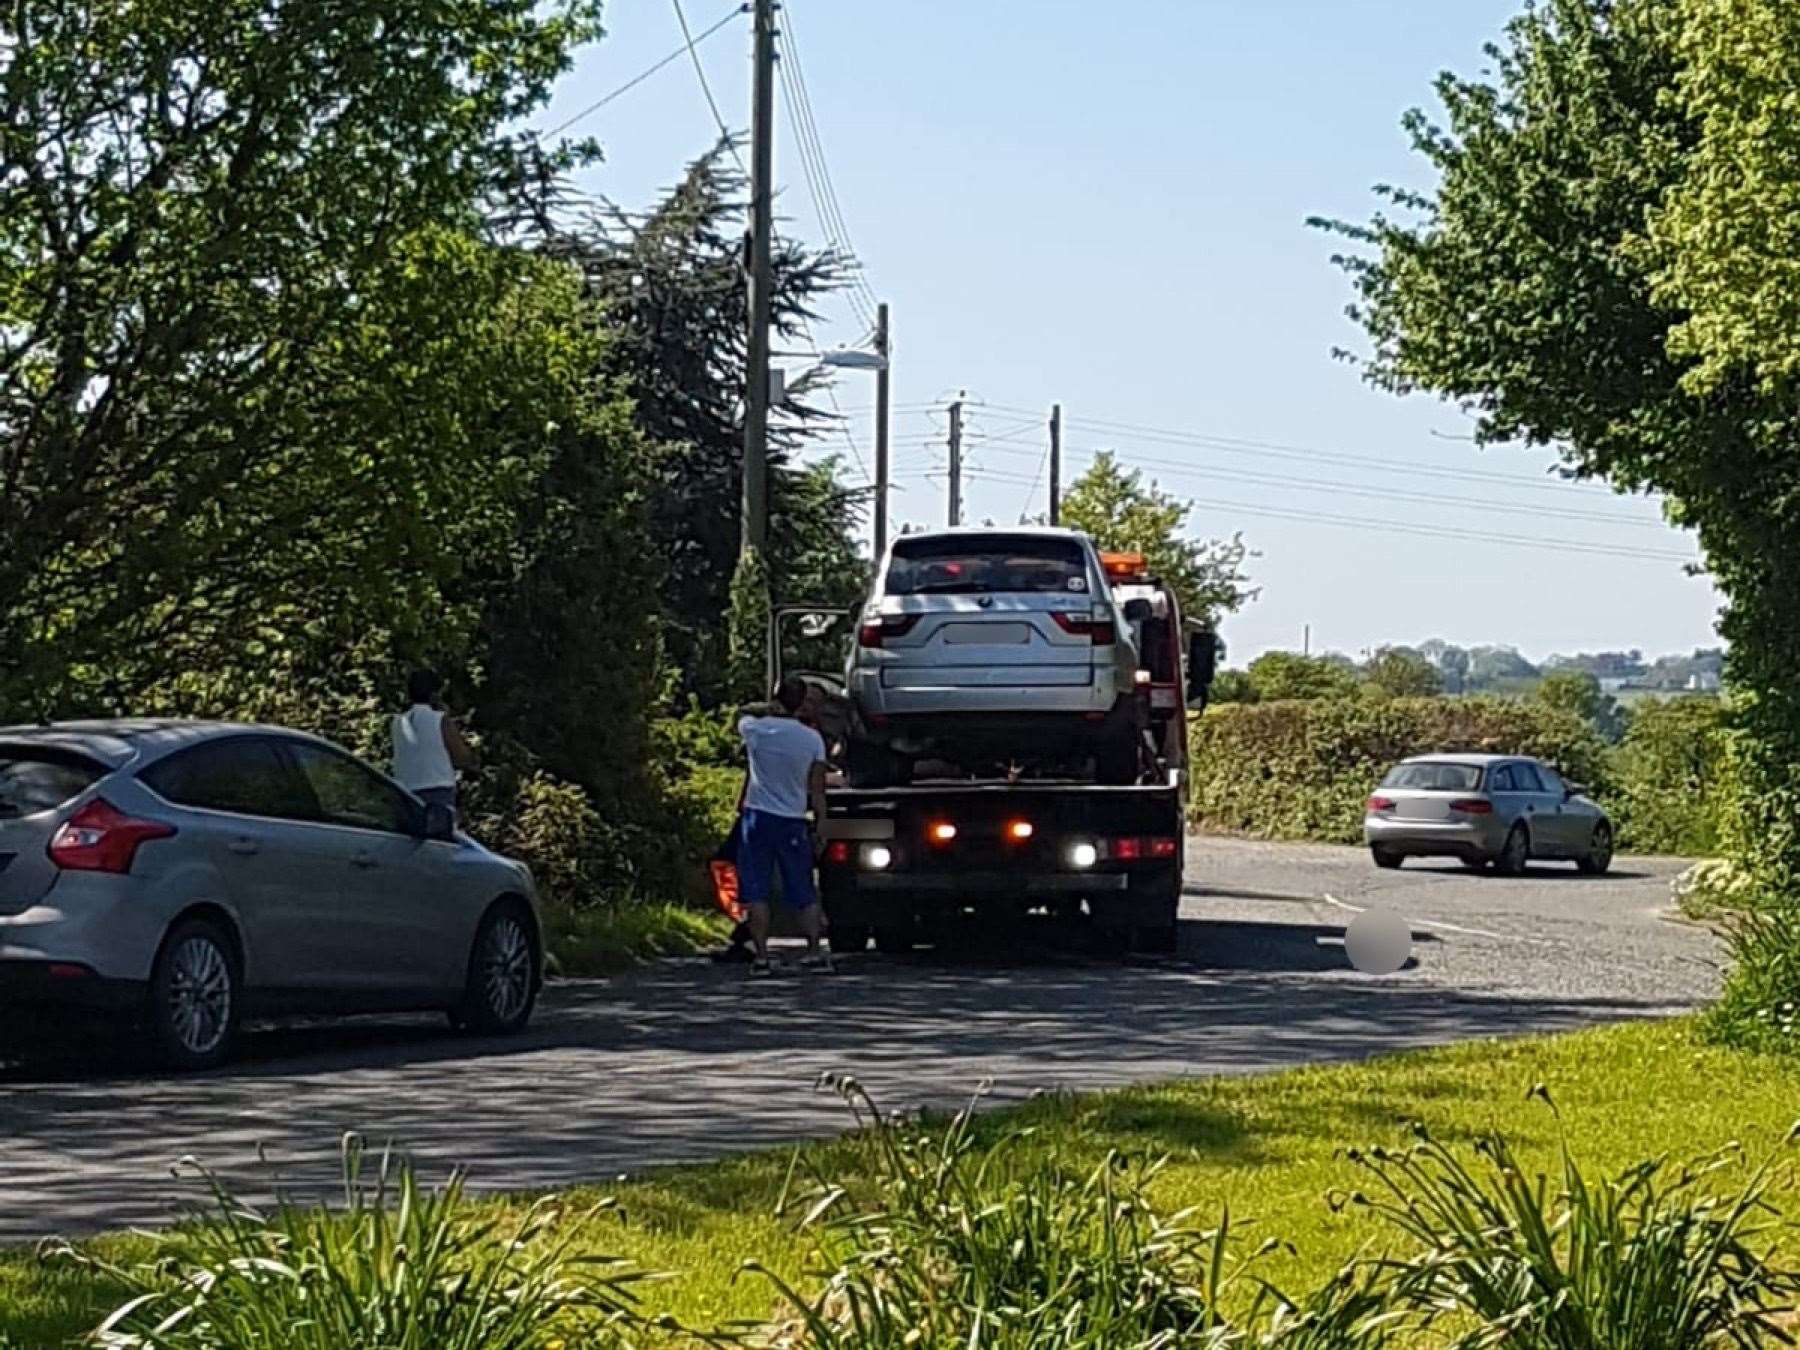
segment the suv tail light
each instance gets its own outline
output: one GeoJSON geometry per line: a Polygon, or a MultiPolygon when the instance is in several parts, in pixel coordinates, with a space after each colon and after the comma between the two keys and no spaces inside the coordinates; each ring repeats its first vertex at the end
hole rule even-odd
{"type": "Polygon", "coordinates": [[[139,845],[146,841],[171,837],[177,833],[175,827],[166,823],[127,816],[101,797],[92,799],[59,828],[47,847],[48,857],[60,869],[126,874],[130,871],[139,845]]]}
{"type": "Polygon", "coordinates": [[[865,648],[881,648],[886,638],[903,636],[911,631],[918,623],[920,616],[916,614],[906,615],[885,615],[873,620],[867,620],[859,627],[858,646],[865,648]]]}
{"type": "Polygon", "coordinates": [[[1481,799],[1462,799],[1449,802],[1448,810],[1454,813],[1477,815],[1492,814],[1493,807],[1491,802],[1481,799]]]}
{"type": "Polygon", "coordinates": [[[1375,795],[1368,798],[1366,804],[1366,810],[1370,813],[1376,813],[1393,810],[1395,806],[1394,800],[1380,795],[1375,795]]]}
{"type": "Polygon", "coordinates": [[[1062,611],[1054,611],[1051,617],[1062,630],[1072,635],[1090,637],[1093,646],[1110,646],[1116,642],[1116,629],[1111,617],[1086,616],[1062,611]]]}

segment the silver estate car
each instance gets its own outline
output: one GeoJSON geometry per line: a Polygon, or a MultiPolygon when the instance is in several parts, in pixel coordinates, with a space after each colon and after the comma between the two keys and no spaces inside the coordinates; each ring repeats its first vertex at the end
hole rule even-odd
{"type": "Polygon", "coordinates": [[[430,808],[363,762],[318,737],[267,727],[157,720],[121,720],[0,728],[0,1007],[46,1006],[116,1013],[141,1022],[164,1061],[177,1069],[207,1067],[227,1057],[243,1016],[443,1009],[456,1024],[483,1033],[510,1033],[527,1025],[541,984],[541,946],[533,883],[526,866],[493,854],[456,830],[447,809],[430,808]]]}
{"type": "Polygon", "coordinates": [[[1604,874],[1613,859],[1613,830],[1605,811],[1545,763],[1526,757],[1471,754],[1439,754],[1411,758],[1394,767],[1366,803],[1364,836],[1377,866],[1395,869],[1409,856],[1452,856],[1478,868],[1491,863],[1504,875],[1519,875],[1531,859],[1573,861],[1583,873],[1604,874]]]}
{"type": "Polygon", "coordinates": [[[1017,760],[1023,748],[1042,758],[1093,758],[1106,781],[1131,782],[1138,769],[1142,721],[1135,684],[1139,660],[1128,615],[1116,600],[1100,557],[1088,536],[1072,530],[983,528],[909,533],[893,541],[862,615],[845,679],[855,712],[846,765],[853,784],[879,786],[907,778],[918,759],[946,759],[974,772],[987,760],[1017,760]]]}

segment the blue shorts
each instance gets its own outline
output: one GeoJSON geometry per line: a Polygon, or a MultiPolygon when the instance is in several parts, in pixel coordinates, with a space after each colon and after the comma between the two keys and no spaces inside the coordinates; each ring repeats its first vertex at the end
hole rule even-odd
{"type": "Polygon", "coordinates": [[[803,909],[817,903],[811,833],[805,820],[750,810],[744,812],[737,861],[740,899],[746,904],[770,904],[774,872],[779,868],[783,901],[792,908],[803,909]]]}

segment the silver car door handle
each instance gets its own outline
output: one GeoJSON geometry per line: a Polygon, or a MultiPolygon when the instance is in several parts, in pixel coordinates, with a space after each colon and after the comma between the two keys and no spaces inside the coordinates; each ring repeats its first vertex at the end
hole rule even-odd
{"type": "Polygon", "coordinates": [[[260,852],[260,845],[256,840],[245,838],[231,840],[228,846],[230,852],[242,856],[251,856],[260,852]]]}

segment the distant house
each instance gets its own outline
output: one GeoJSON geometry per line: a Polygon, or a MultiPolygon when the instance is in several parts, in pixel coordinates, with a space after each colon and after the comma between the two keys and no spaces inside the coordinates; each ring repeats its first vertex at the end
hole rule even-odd
{"type": "Polygon", "coordinates": [[[1702,670],[1691,673],[1687,686],[1690,691],[1705,693],[1718,693],[1721,688],[1721,679],[1718,672],[1710,670],[1702,670]]]}

